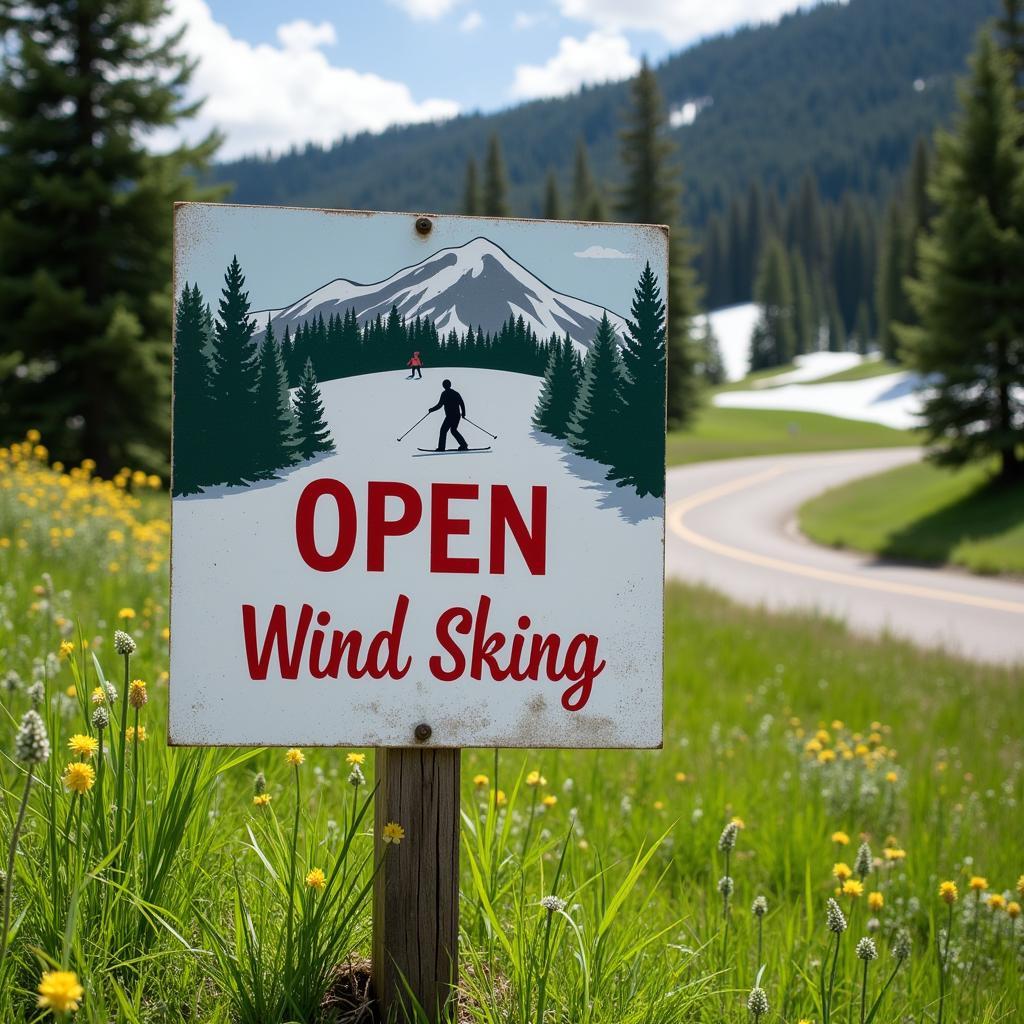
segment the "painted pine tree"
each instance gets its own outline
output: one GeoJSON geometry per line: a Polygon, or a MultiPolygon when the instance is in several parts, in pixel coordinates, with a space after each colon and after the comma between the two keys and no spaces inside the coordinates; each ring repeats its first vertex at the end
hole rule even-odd
{"type": "Polygon", "coordinates": [[[255,410],[251,433],[257,471],[266,476],[273,476],[276,471],[294,464],[297,439],[295,422],[280,350],[277,344],[272,325],[268,322],[266,332],[259,351],[259,379],[255,399],[255,410]]]}
{"type": "Polygon", "coordinates": [[[258,353],[252,337],[255,327],[249,316],[250,306],[248,294],[245,290],[245,279],[236,255],[227,269],[214,327],[214,340],[212,386],[215,402],[211,419],[213,443],[210,447],[211,479],[221,483],[240,483],[257,476],[257,466],[253,458],[250,433],[258,379],[258,353]]]}
{"type": "Polygon", "coordinates": [[[609,466],[613,465],[619,456],[623,445],[622,366],[615,335],[607,316],[603,315],[593,343],[584,361],[582,378],[570,426],[569,439],[572,446],[579,454],[609,466]]]}
{"type": "Polygon", "coordinates": [[[307,359],[298,387],[294,403],[294,409],[297,437],[296,452],[302,460],[308,460],[321,453],[334,451],[335,447],[326,423],[322,399],[312,362],[307,359]]]}
{"type": "Polygon", "coordinates": [[[197,493],[203,485],[212,482],[204,472],[210,446],[210,419],[212,410],[211,368],[205,352],[206,338],[204,329],[207,310],[197,284],[191,287],[186,283],[175,309],[173,414],[175,435],[172,492],[177,495],[197,493]]]}
{"type": "Polygon", "coordinates": [[[543,383],[533,418],[534,425],[543,432],[560,439],[568,438],[573,413],[579,388],[579,380],[573,344],[567,333],[562,342],[552,339],[543,383]]]}
{"type": "Polygon", "coordinates": [[[939,137],[938,160],[931,192],[939,207],[930,232],[918,244],[919,279],[909,284],[911,298],[920,319],[919,326],[896,329],[915,369],[924,375],[935,375],[936,385],[926,396],[923,411],[933,459],[949,466],[997,456],[1004,481],[1024,478],[1024,465],[1018,452],[1024,441],[1024,247],[1024,151],[1017,142],[1022,136],[1022,117],[1017,108],[1007,59],[984,34],[973,59],[971,80],[961,93],[962,112],[955,133],[939,137]]]}
{"type": "Polygon", "coordinates": [[[647,494],[664,495],[665,438],[665,309],[657,279],[647,263],[634,292],[630,317],[627,321],[628,333],[622,346],[621,413],[616,435],[621,438],[609,477],[617,480],[620,486],[634,486],[641,497],[647,494]]]}

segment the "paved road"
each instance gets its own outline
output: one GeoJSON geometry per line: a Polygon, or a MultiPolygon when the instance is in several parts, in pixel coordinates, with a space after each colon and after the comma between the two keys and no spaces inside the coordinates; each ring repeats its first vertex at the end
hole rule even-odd
{"type": "Polygon", "coordinates": [[[853,630],[873,634],[888,631],[927,646],[938,646],[984,661],[1024,663],[1024,584],[969,575],[955,571],[911,567],[882,562],[871,556],[819,547],[802,536],[795,526],[796,510],[806,500],[832,486],[914,461],[921,456],[916,449],[882,449],[874,450],[751,458],[702,463],[669,470],[667,491],[666,570],[670,577],[708,584],[741,602],[781,609],[815,609],[846,620],[853,630]]]}

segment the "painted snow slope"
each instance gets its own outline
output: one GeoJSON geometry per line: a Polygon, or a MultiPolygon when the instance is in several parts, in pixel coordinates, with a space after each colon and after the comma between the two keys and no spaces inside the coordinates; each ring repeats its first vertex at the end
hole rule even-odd
{"type": "MultiPolygon", "coordinates": [[[[173,501],[171,733],[176,743],[410,745],[416,724],[429,722],[438,745],[607,747],[657,745],[661,738],[663,502],[603,481],[604,468],[535,433],[530,422],[541,381],[535,377],[486,369],[429,369],[422,380],[406,380],[404,371],[336,380],[321,388],[337,452],[289,472],[283,479],[249,487],[219,490],[173,501]],[[424,522],[412,535],[387,539],[385,574],[365,573],[365,524],[361,521],[353,560],[337,573],[318,573],[302,563],[295,545],[295,508],[304,486],[320,477],[337,477],[350,489],[362,515],[368,481],[406,481],[419,489],[427,516],[431,482],[471,482],[480,486],[482,501],[453,501],[450,514],[470,520],[470,535],[450,538],[450,555],[482,558],[485,570],[490,486],[506,483],[529,522],[531,485],[548,487],[547,573],[532,577],[511,540],[505,575],[429,575],[429,535],[424,522]],[[439,613],[457,604],[475,612],[482,593],[493,599],[488,629],[514,632],[519,615],[528,615],[540,633],[595,633],[606,665],[584,710],[567,713],[560,704],[566,682],[437,681],[427,671],[427,657],[441,651],[434,631],[439,613]],[[254,603],[261,624],[276,603],[285,604],[293,618],[303,601],[332,613],[331,628],[376,631],[390,626],[399,593],[412,599],[402,650],[415,658],[411,672],[403,680],[300,679],[251,681],[245,668],[239,607],[254,603]],[[463,396],[469,416],[499,437],[493,441],[464,423],[466,441],[493,445],[490,453],[413,458],[416,448],[435,446],[442,413],[434,413],[399,445],[395,439],[437,401],[445,375],[463,396]]],[[[319,548],[334,550],[329,503],[316,522],[319,548]]],[[[398,517],[398,501],[386,514],[398,517]]]]}
{"type": "Polygon", "coordinates": [[[557,292],[526,269],[497,244],[479,236],[462,245],[441,249],[413,266],[405,267],[379,283],[363,284],[339,277],[283,309],[255,311],[252,315],[262,332],[269,314],[279,339],[288,325],[291,329],[322,314],[325,319],[354,307],[361,323],[388,315],[393,305],[408,320],[420,315],[434,322],[441,334],[452,330],[463,336],[469,327],[493,333],[512,315],[520,316],[544,341],[553,334],[568,335],[582,349],[589,348],[601,319],[606,312],[620,339],[627,329],[621,316],[596,304],[557,292]]]}
{"type": "Polygon", "coordinates": [[[920,425],[921,395],[919,391],[919,377],[913,373],[904,371],[855,381],[824,383],[798,383],[754,390],[728,391],[715,395],[713,401],[716,406],[732,408],[773,409],[821,413],[838,417],[873,422],[899,429],[909,429],[920,425]]]}

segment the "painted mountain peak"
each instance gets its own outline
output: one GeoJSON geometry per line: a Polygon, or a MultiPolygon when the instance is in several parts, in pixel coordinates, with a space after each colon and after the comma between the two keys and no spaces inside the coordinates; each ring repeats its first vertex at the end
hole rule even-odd
{"type": "Polygon", "coordinates": [[[354,309],[360,324],[388,314],[394,305],[407,320],[420,316],[432,321],[442,334],[453,330],[461,337],[469,327],[493,333],[511,316],[521,316],[539,338],[567,334],[581,348],[588,349],[605,312],[621,341],[627,328],[622,317],[594,303],[555,291],[515,260],[497,244],[481,235],[462,245],[440,249],[413,266],[403,268],[382,281],[363,284],[339,277],[284,308],[252,312],[259,330],[264,329],[269,317],[279,338],[287,325],[293,331],[301,323],[354,309]]]}

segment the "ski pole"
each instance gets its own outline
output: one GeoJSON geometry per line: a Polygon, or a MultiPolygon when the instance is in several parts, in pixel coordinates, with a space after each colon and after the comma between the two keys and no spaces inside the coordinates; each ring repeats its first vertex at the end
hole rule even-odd
{"type": "Polygon", "coordinates": [[[463,419],[464,419],[472,425],[494,439],[497,439],[498,435],[493,434],[478,424],[471,420],[467,417],[463,415],[463,419]]]}
{"type": "Polygon", "coordinates": [[[429,412],[423,415],[413,426],[409,428],[406,432],[396,439],[397,442],[400,442],[425,419],[430,414],[430,410],[429,412]]]}

